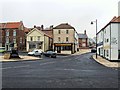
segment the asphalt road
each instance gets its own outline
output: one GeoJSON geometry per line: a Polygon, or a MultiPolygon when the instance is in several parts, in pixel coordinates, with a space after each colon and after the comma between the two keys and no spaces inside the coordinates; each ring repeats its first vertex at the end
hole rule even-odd
{"type": "Polygon", "coordinates": [[[2,87],[5,88],[118,88],[118,69],[108,68],[103,66],[95,61],[91,58],[92,53],[87,53],[89,54],[70,56],[60,57],[54,58],[44,57],[44,60],[30,61],[12,62],[2,63],[2,87]]]}

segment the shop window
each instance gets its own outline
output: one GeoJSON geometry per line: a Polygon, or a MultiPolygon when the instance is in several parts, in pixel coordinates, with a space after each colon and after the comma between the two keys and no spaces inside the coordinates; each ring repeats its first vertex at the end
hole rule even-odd
{"type": "Polygon", "coordinates": [[[29,44],[29,48],[31,49],[36,48],[36,45],[34,44],[29,44]]]}
{"type": "Polygon", "coordinates": [[[62,46],[61,48],[63,51],[66,50],[71,50],[71,46],[62,46]]]}

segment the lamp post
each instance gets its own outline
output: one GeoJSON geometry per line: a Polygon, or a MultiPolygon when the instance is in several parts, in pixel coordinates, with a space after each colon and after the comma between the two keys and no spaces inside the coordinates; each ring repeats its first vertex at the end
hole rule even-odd
{"type": "Polygon", "coordinates": [[[95,21],[91,21],[91,24],[94,24],[94,22],[96,23],[96,60],[97,58],[97,18],[96,21],[95,21]]]}

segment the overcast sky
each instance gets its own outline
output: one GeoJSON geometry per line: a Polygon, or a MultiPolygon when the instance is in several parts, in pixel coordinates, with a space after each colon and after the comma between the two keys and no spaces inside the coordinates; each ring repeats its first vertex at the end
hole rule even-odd
{"type": "Polygon", "coordinates": [[[44,25],[44,27],[49,27],[50,25],[54,25],[54,26],[58,25],[62,23],[67,23],[71,24],[75,28],[78,33],[84,33],[84,30],[86,30],[89,37],[91,37],[91,38],[95,36],[95,22],[92,26],[90,23],[92,21],[98,20],[98,31],[106,25],[114,16],[118,16],[118,3],[120,0],[0,0],[0,16],[3,18],[0,18],[0,22],[10,22],[23,21],[24,25],[27,27],[32,27],[35,25],[39,26],[44,25]]]}

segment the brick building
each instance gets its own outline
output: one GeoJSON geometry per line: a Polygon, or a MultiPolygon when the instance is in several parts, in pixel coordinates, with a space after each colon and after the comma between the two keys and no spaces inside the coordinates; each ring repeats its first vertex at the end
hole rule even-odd
{"type": "Polygon", "coordinates": [[[84,49],[84,48],[88,48],[88,37],[86,33],[86,29],[84,32],[84,34],[78,34],[78,36],[79,48],[84,49]]]}
{"type": "Polygon", "coordinates": [[[14,22],[0,23],[0,42],[2,47],[6,47],[4,48],[8,51],[11,50],[12,47],[17,48],[19,50],[24,50],[25,48],[25,30],[24,32],[25,28],[22,21],[19,22],[14,22]]]}

